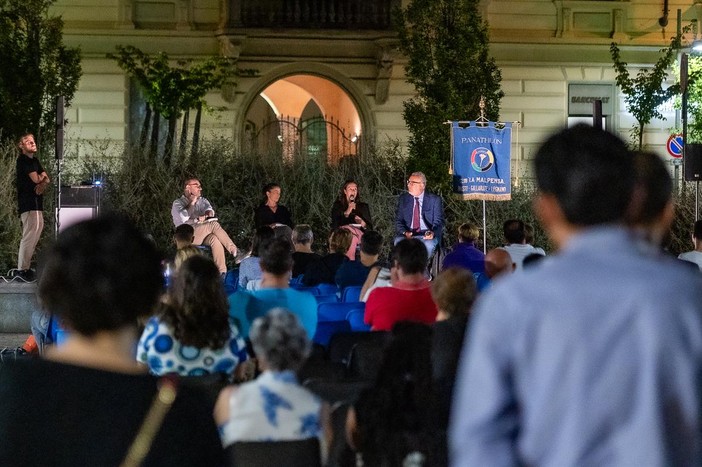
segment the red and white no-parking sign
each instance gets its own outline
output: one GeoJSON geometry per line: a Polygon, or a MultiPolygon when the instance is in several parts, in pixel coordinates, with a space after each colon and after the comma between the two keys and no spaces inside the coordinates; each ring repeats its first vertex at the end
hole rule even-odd
{"type": "Polygon", "coordinates": [[[683,138],[681,134],[672,134],[668,139],[666,147],[669,154],[674,158],[682,158],[684,142],[683,138]]]}

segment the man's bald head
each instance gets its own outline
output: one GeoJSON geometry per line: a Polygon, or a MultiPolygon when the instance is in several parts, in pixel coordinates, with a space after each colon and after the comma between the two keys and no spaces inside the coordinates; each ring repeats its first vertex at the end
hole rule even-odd
{"type": "Polygon", "coordinates": [[[488,251],[485,257],[485,272],[488,277],[492,279],[504,273],[509,273],[513,272],[515,266],[509,253],[504,249],[500,248],[496,248],[488,251]]]}

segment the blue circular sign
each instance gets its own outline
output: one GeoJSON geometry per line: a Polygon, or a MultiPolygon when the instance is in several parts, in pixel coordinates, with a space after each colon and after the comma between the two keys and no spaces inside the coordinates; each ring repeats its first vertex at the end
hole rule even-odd
{"type": "Polygon", "coordinates": [[[678,134],[674,134],[669,137],[667,143],[667,150],[670,155],[675,158],[682,158],[684,142],[682,135],[678,134]]]}

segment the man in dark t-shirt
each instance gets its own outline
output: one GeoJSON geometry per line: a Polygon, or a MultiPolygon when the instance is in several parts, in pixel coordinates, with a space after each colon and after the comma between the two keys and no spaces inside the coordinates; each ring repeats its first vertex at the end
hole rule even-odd
{"type": "Polygon", "coordinates": [[[33,135],[28,133],[21,136],[18,142],[20,153],[17,159],[16,170],[16,181],[18,197],[18,212],[22,225],[22,236],[19,249],[18,260],[18,270],[17,275],[28,281],[34,280],[34,273],[30,268],[31,260],[40,237],[44,226],[43,215],[43,194],[50,182],[48,175],[44,170],[40,162],[36,157],[37,147],[33,135]]]}

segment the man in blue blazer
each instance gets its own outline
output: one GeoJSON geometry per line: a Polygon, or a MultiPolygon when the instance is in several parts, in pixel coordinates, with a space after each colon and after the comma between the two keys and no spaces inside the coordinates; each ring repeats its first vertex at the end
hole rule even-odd
{"type": "Polygon", "coordinates": [[[426,192],[426,176],[421,172],[413,172],[407,182],[407,192],[401,194],[399,198],[396,212],[395,233],[395,244],[404,238],[416,237],[424,242],[430,257],[441,239],[444,221],[444,217],[442,200],[439,196],[426,192]]]}

